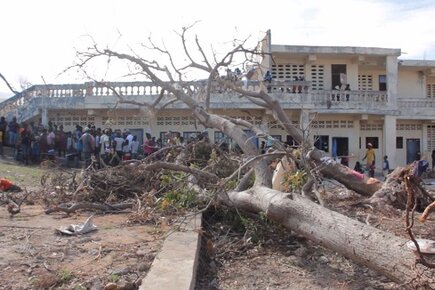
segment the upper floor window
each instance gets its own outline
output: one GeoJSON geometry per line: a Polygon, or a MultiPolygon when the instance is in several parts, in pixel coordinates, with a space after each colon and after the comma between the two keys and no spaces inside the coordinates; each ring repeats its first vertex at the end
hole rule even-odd
{"type": "Polygon", "coordinates": [[[278,64],[276,65],[272,65],[272,75],[273,79],[291,81],[302,78],[305,78],[305,66],[302,64],[278,64]]]}
{"type": "Polygon", "coordinates": [[[323,65],[311,65],[311,85],[312,90],[323,90],[324,88],[325,70],[325,66],[323,65]]]}
{"type": "Polygon", "coordinates": [[[435,98],[435,84],[427,84],[426,92],[427,96],[427,97],[431,98],[435,98]]]}
{"type": "Polygon", "coordinates": [[[358,75],[358,90],[363,91],[372,91],[373,89],[373,76],[371,75],[361,74],[363,75],[358,75]]]}
{"type": "Polygon", "coordinates": [[[386,75],[379,75],[379,91],[386,91],[387,89],[387,80],[386,75]]]}

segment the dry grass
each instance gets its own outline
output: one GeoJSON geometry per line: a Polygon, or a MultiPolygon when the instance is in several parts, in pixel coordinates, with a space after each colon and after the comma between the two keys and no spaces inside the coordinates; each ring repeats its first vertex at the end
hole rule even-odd
{"type": "Polygon", "coordinates": [[[41,178],[45,171],[45,170],[37,166],[26,166],[4,163],[0,161],[0,177],[8,179],[12,181],[19,186],[23,188],[26,187],[30,187],[39,186],[41,178]]]}

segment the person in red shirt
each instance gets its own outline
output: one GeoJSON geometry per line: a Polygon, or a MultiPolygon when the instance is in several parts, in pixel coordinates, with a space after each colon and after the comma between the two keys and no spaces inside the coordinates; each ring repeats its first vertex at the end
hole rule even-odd
{"type": "Polygon", "coordinates": [[[21,191],[21,188],[15,185],[9,180],[4,178],[0,178],[0,191],[4,191],[2,192],[9,191],[21,191]]]}

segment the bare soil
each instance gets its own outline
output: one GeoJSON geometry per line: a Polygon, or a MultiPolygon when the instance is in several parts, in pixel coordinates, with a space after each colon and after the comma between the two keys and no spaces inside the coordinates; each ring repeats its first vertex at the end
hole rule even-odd
{"type": "MultiPolygon", "coordinates": [[[[83,212],[67,216],[62,213],[48,215],[44,214],[42,206],[27,204],[22,207],[20,213],[11,218],[4,204],[0,204],[0,289],[103,289],[110,281],[120,285],[126,285],[145,276],[161,245],[164,229],[151,226],[127,225],[128,214],[96,215],[93,222],[99,227],[97,231],[79,236],[68,236],[56,234],[55,230],[61,226],[84,222],[91,213],[83,212]]],[[[244,216],[241,222],[234,217],[235,213],[212,212],[205,215],[204,220],[205,229],[196,286],[197,290],[219,289],[405,289],[406,285],[397,285],[386,278],[335,253],[312,243],[296,234],[257,218],[244,216]]],[[[364,222],[406,238],[403,211],[386,212],[357,205],[360,200],[359,195],[335,185],[328,188],[327,205],[332,209],[364,222]]],[[[41,168],[17,166],[0,161],[0,177],[6,177],[29,190],[38,190],[42,173],[41,168]]],[[[435,221],[432,215],[425,224],[415,223],[416,237],[435,239],[435,221]]]]}
{"type": "MultiPolygon", "coordinates": [[[[0,208],[0,289],[101,289],[110,282],[115,283],[120,286],[137,281],[145,276],[161,245],[164,231],[153,226],[139,225],[127,225],[128,213],[95,215],[92,222],[98,227],[98,231],[76,236],[69,236],[56,233],[56,229],[73,224],[83,223],[92,213],[82,212],[68,216],[63,213],[46,215],[40,205],[25,205],[21,207],[21,212],[11,218],[4,203],[0,208]]],[[[1,174],[12,180],[18,185],[29,190],[34,190],[39,186],[40,168],[18,166],[2,162],[0,166],[1,174]]]]}

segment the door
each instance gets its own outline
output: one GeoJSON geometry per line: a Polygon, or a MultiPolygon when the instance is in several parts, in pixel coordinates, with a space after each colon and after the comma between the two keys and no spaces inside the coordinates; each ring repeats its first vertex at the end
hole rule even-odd
{"type": "Polygon", "coordinates": [[[258,139],[256,136],[256,135],[253,131],[249,130],[243,130],[248,136],[249,137],[248,141],[252,142],[256,148],[259,148],[259,144],[258,139]]]}
{"type": "Polygon", "coordinates": [[[420,159],[420,139],[407,139],[406,142],[406,156],[407,164],[413,163],[412,162],[420,159]]]}
{"type": "Polygon", "coordinates": [[[331,89],[335,89],[337,86],[341,88],[342,84],[347,84],[347,79],[346,75],[347,73],[346,64],[332,64],[331,67],[331,89]]]}
{"type": "Polygon", "coordinates": [[[137,137],[137,141],[139,141],[139,144],[142,145],[143,143],[143,129],[129,129],[129,130],[132,135],[137,137]]]}
{"type": "Polygon", "coordinates": [[[336,157],[337,160],[340,160],[341,164],[348,166],[349,164],[349,157],[348,159],[349,151],[349,139],[346,137],[332,137],[332,157],[336,157]]]}

